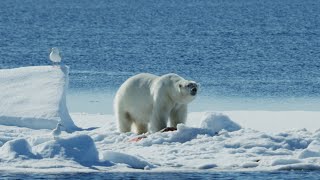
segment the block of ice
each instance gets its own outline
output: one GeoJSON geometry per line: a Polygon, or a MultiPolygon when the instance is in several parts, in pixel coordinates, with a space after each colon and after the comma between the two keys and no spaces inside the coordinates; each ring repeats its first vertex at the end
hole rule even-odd
{"type": "Polygon", "coordinates": [[[11,69],[6,69],[0,70],[0,125],[4,125],[24,127],[35,129],[53,129],[59,121],[63,124],[67,131],[70,131],[78,129],[73,122],[69,114],[66,104],[66,92],[68,85],[68,66],[35,66],[33,67],[26,67],[11,69]]]}

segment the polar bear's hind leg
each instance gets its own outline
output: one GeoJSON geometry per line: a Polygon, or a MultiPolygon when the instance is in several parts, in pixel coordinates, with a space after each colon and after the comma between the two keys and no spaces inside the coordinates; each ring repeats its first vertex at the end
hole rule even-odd
{"type": "Polygon", "coordinates": [[[124,132],[130,132],[131,130],[131,128],[133,121],[130,114],[127,112],[124,113],[118,112],[118,125],[120,132],[126,133],[124,132]]]}

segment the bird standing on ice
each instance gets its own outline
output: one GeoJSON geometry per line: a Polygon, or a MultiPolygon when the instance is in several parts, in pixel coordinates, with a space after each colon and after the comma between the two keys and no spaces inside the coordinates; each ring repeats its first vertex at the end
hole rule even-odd
{"type": "Polygon", "coordinates": [[[58,138],[61,133],[61,131],[60,127],[64,126],[63,125],[59,123],[58,123],[56,127],[51,133],[53,135],[54,139],[58,138]]]}
{"type": "Polygon", "coordinates": [[[61,62],[61,58],[60,53],[58,48],[54,47],[52,48],[51,49],[51,53],[50,51],[49,59],[55,64],[59,63],[61,62]]]}

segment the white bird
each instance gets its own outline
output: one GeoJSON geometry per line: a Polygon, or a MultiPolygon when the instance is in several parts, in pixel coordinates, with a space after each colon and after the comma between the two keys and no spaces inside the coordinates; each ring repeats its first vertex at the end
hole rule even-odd
{"type": "Polygon", "coordinates": [[[61,58],[60,53],[58,48],[54,47],[50,49],[52,50],[51,51],[49,57],[49,58],[55,65],[55,63],[59,63],[61,62],[61,58]]]}
{"type": "Polygon", "coordinates": [[[59,123],[58,123],[55,129],[53,129],[53,131],[51,133],[53,136],[55,140],[61,133],[61,131],[60,127],[64,126],[63,125],[59,123]]]}

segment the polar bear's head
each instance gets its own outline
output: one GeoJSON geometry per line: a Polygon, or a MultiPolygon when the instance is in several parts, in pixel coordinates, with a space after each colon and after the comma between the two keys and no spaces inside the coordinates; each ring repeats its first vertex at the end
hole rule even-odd
{"type": "Polygon", "coordinates": [[[193,100],[194,100],[198,92],[199,86],[198,88],[198,84],[194,81],[185,80],[185,79],[173,73],[170,79],[171,79],[173,83],[173,90],[171,93],[171,98],[177,103],[181,104],[185,104],[189,103],[193,100]]]}

